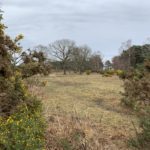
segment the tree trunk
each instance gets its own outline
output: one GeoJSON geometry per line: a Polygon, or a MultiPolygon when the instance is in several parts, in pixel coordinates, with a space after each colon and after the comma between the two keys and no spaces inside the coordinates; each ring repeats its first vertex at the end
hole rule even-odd
{"type": "Polygon", "coordinates": [[[66,66],[64,62],[63,65],[63,74],[66,75],[66,66]]]}
{"type": "Polygon", "coordinates": [[[81,76],[82,73],[81,68],[79,72],[81,76]]]}
{"type": "Polygon", "coordinates": [[[64,67],[64,75],[66,75],[66,69],[64,67]]]}

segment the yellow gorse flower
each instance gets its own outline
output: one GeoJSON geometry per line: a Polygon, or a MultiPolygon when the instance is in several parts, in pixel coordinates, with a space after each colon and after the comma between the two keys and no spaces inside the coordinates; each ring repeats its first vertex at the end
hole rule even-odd
{"type": "Polygon", "coordinates": [[[12,123],[14,120],[10,117],[7,119],[7,123],[12,123]]]}

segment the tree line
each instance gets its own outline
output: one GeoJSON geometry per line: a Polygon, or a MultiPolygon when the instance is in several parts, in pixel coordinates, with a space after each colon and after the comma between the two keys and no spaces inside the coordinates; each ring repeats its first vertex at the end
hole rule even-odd
{"type": "Polygon", "coordinates": [[[122,51],[120,55],[113,57],[111,61],[109,59],[105,62],[103,62],[102,56],[100,52],[92,52],[91,48],[86,45],[80,46],[77,45],[74,41],[67,39],[61,39],[63,40],[58,40],[54,42],[53,42],[47,46],[39,45],[33,48],[32,50],[30,49],[27,50],[22,52],[19,56],[15,58],[15,62],[19,69],[22,69],[24,76],[24,77],[28,77],[32,75],[40,73],[46,75],[47,75],[53,70],[58,71],[63,70],[64,75],[65,75],[67,71],[74,71],[72,72],[81,74],[89,69],[92,73],[93,72],[101,73],[108,70],[120,70],[127,71],[131,69],[132,68],[138,68],[142,67],[144,60],[148,58],[150,55],[150,44],[141,45],[133,45],[133,47],[129,41],[122,46],[122,51]]]}
{"type": "Polygon", "coordinates": [[[139,68],[143,66],[145,60],[149,58],[150,58],[150,44],[146,44],[142,45],[135,45],[128,47],[126,48],[128,49],[122,49],[122,51],[120,55],[113,57],[112,62],[112,67],[115,69],[125,70],[126,71],[130,69],[131,68],[139,68]]]}
{"type": "MultiPolygon", "coordinates": [[[[101,54],[99,53],[101,52],[94,52],[93,54],[91,48],[86,45],[82,46],[77,46],[75,42],[71,40],[67,39],[61,39],[63,40],[58,40],[52,43],[47,46],[39,45],[34,48],[31,52],[30,55],[33,55],[34,53],[44,55],[42,56],[46,58],[47,66],[49,63],[49,68],[51,65],[51,69],[56,70],[63,70],[64,75],[65,75],[67,71],[73,71],[73,72],[81,74],[87,70],[91,70],[93,72],[98,72],[102,71],[104,66],[101,54]]],[[[27,56],[27,53],[25,52],[27,58],[28,55],[29,58],[29,53],[27,56]]],[[[24,63],[26,62],[24,61],[23,61],[24,63]]]]}

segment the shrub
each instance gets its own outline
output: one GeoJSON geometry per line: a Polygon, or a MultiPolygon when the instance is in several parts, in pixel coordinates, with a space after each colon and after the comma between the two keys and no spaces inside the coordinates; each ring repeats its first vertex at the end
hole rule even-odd
{"type": "Polygon", "coordinates": [[[23,38],[22,34],[18,36],[13,40],[8,36],[4,33],[5,27],[1,22],[1,13],[0,16],[0,117],[1,115],[0,122],[0,150],[36,150],[40,149],[40,150],[44,148],[44,121],[42,117],[41,108],[41,102],[38,101],[29,94],[27,87],[24,83],[22,77],[22,72],[18,68],[16,64],[16,60],[13,56],[16,54],[21,53],[21,48],[19,43],[19,40],[23,38]]]}
{"type": "Polygon", "coordinates": [[[15,112],[17,107],[17,106],[26,101],[30,98],[28,91],[26,86],[21,78],[21,73],[17,71],[15,71],[14,76],[8,78],[2,77],[0,77],[0,85],[1,83],[0,92],[0,105],[1,107],[0,112],[1,116],[8,116],[15,112]]]}
{"type": "Polygon", "coordinates": [[[115,71],[117,76],[119,76],[119,78],[124,79],[126,78],[126,72],[122,70],[117,70],[115,71]]]}
{"type": "Polygon", "coordinates": [[[142,150],[140,149],[145,150],[149,150],[150,144],[150,108],[146,108],[145,114],[144,115],[140,115],[139,119],[140,118],[139,122],[140,120],[140,126],[142,130],[140,133],[137,132],[136,138],[134,138],[130,140],[129,141],[130,145],[137,148],[137,149],[142,150]]]}
{"type": "Polygon", "coordinates": [[[140,141],[140,145],[143,145],[141,146],[146,148],[144,149],[149,149],[150,147],[150,107],[146,109],[146,113],[143,117],[143,114],[140,118],[140,125],[142,129],[143,129],[141,134],[139,134],[139,140],[137,141],[140,141]]]}
{"type": "Polygon", "coordinates": [[[124,87],[125,91],[123,95],[124,95],[124,98],[122,99],[122,103],[126,106],[130,108],[137,113],[138,118],[139,116],[140,126],[142,130],[141,133],[137,133],[137,135],[136,139],[133,139],[131,140],[132,146],[136,147],[139,149],[148,150],[150,146],[150,72],[149,68],[150,64],[150,59],[148,62],[148,59],[145,63],[145,67],[141,70],[133,70],[129,72],[128,71],[126,82],[125,80],[124,87]]]}
{"type": "Polygon", "coordinates": [[[115,75],[115,71],[111,69],[106,72],[110,75],[115,75]]]}
{"type": "Polygon", "coordinates": [[[20,69],[22,73],[22,77],[25,78],[26,78],[39,74],[44,75],[46,76],[50,74],[51,70],[51,65],[47,63],[43,62],[35,62],[33,61],[35,60],[31,60],[34,62],[25,63],[24,63],[19,66],[19,70],[20,69]]]}
{"type": "Polygon", "coordinates": [[[114,75],[115,73],[115,71],[113,70],[108,69],[104,70],[101,74],[105,77],[110,77],[114,75]]]}
{"type": "Polygon", "coordinates": [[[90,75],[91,74],[91,70],[86,70],[86,75],[90,75]]]}
{"type": "Polygon", "coordinates": [[[33,150],[38,149],[42,150],[44,148],[45,142],[44,138],[45,124],[42,116],[41,115],[41,111],[40,106],[37,107],[38,104],[37,103],[35,100],[36,106],[35,104],[34,108],[36,107],[36,111],[34,110],[34,113],[30,108],[25,105],[21,107],[20,107],[18,112],[10,116],[9,116],[7,120],[5,120],[1,118],[0,121],[0,149],[3,150],[7,149],[8,150],[33,150]]]}
{"type": "Polygon", "coordinates": [[[129,76],[127,80],[125,81],[124,86],[125,91],[123,95],[124,95],[124,98],[122,100],[123,104],[124,104],[129,107],[133,109],[134,110],[140,110],[140,111],[144,109],[146,107],[150,105],[150,75],[149,73],[145,73],[143,77],[141,78],[137,75],[133,74],[133,77],[129,76]]]}
{"type": "Polygon", "coordinates": [[[1,13],[0,15],[0,115],[3,116],[7,116],[14,112],[16,107],[17,106],[22,102],[24,102],[25,101],[27,96],[27,92],[25,87],[22,81],[21,74],[21,73],[17,71],[15,64],[16,59],[12,56],[15,54],[17,54],[21,52],[21,48],[18,42],[24,37],[22,35],[18,35],[15,39],[11,39],[10,37],[5,34],[5,25],[1,23],[1,13]]]}

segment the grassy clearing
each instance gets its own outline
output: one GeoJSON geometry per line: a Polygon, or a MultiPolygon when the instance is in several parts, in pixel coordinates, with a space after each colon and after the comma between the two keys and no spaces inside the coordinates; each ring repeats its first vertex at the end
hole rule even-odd
{"type": "MultiPolygon", "coordinates": [[[[66,149],[61,145],[60,141],[65,138],[65,140],[71,136],[72,132],[76,132],[76,128],[82,130],[86,136],[79,141],[81,141],[86,138],[88,144],[84,143],[87,147],[87,149],[94,149],[92,150],[101,149],[107,149],[111,150],[128,149],[126,141],[130,136],[134,136],[135,132],[132,124],[132,120],[136,125],[136,120],[135,116],[131,114],[120,105],[121,94],[120,93],[123,89],[123,82],[117,77],[103,77],[97,74],[87,75],[69,75],[65,76],[58,74],[52,74],[51,76],[42,78],[42,80],[47,82],[47,86],[42,90],[44,97],[43,103],[44,105],[45,115],[49,121],[48,138],[48,145],[54,145],[59,149],[66,149]]],[[[72,144],[72,148],[74,148],[73,145],[77,145],[74,141],[72,144]]],[[[49,149],[53,149],[51,146],[49,149]]],[[[79,149],[85,149],[80,147],[79,149]]],[[[68,141],[64,141],[67,143],[68,141]]]]}

